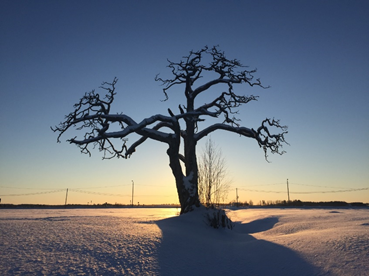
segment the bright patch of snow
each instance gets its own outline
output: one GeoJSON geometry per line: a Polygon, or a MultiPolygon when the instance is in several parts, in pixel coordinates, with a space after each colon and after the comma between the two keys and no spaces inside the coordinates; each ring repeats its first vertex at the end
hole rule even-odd
{"type": "Polygon", "coordinates": [[[131,208],[113,209],[44,209],[0,210],[0,275],[86,275],[270,275],[369,275],[369,209],[306,209],[258,208],[227,211],[235,224],[234,230],[209,228],[206,224],[204,213],[201,208],[178,217],[178,209],[131,208]]]}
{"type": "Polygon", "coordinates": [[[191,173],[187,176],[184,176],[183,179],[185,189],[189,192],[192,197],[195,193],[193,186],[193,185],[190,181],[193,177],[193,172],[189,172],[191,173]]]}

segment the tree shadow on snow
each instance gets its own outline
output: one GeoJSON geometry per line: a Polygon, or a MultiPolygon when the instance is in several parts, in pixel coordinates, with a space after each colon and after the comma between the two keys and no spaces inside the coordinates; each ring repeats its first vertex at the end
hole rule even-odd
{"type": "Polygon", "coordinates": [[[236,232],[249,234],[256,233],[266,231],[274,227],[275,224],[279,221],[277,217],[267,217],[269,218],[265,218],[252,221],[248,223],[240,224],[242,223],[236,223],[235,228],[236,232]]]}
{"type": "Polygon", "coordinates": [[[300,256],[295,252],[288,248],[271,242],[254,238],[248,234],[266,230],[272,228],[274,224],[278,222],[278,218],[270,218],[256,221],[245,224],[236,224],[235,230],[218,229],[214,229],[206,225],[204,217],[188,214],[166,219],[155,222],[162,231],[162,240],[158,250],[158,259],[160,275],[240,275],[319,275],[323,274],[319,269],[308,263],[300,256]]]}

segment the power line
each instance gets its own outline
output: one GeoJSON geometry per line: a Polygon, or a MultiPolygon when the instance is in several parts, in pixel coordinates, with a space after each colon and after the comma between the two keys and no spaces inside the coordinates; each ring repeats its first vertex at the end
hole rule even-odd
{"type": "MultiPolygon", "coordinates": [[[[81,187],[76,187],[73,189],[101,189],[106,188],[121,187],[130,186],[133,184],[129,183],[131,184],[114,185],[106,186],[99,186],[81,187]]],[[[4,186],[0,185],[0,188],[10,189],[29,190],[52,190],[49,188],[38,188],[18,187],[4,186]]],[[[161,185],[143,184],[134,184],[138,187],[144,186],[157,187],[167,188],[171,185],[164,186],[166,185],[161,185]]],[[[68,188],[66,187],[65,187],[64,190],[68,188]]]]}
{"type": "Polygon", "coordinates": [[[32,193],[16,194],[4,194],[0,196],[23,196],[36,195],[45,194],[54,193],[63,192],[66,190],[64,189],[60,189],[58,190],[49,191],[41,192],[32,193]]]}
{"type": "Polygon", "coordinates": [[[325,188],[329,188],[344,189],[348,189],[344,187],[342,187],[328,186],[316,185],[306,184],[292,183],[294,185],[303,186],[316,187],[325,188]]]}
{"type": "Polygon", "coordinates": [[[126,197],[130,197],[131,195],[114,194],[108,193],[103,193],[90,191],[86,191],[78,189],[69,189],[69,191],[77,192],[79,193],[92,194],[96,195],[111,196],[126,197]]]}
{"type": "MultiPolygon", "coordinates": [[[[320,191],[302,192],[290,192],[290,194],[308,194],[325,193],[333,193],[348,192],[361,191],[365,190],[369,190],[369,188],[358,188],[356,189],[336,190],[326,191],[320,191]]],[[[262,190],[244,189],[240,189],[238,190],[247,191],[265,193],[285,193],[285,191],[270,191],[262,190]]]]}
{"type": "Polygon", "coordinates": [[[241,188],[237,190],[248,191],[254,192],[269,193],[285,193],[285,191],[272,191],[260,190],[248,189],[244,189],[241,188]]]}
{"type": "Polygon", "coordinates": [[[243,186],[241,185],[237,185],[238,188],[238,186],[245,187],[255,187],[268,186],[283,185],[285,185],[285,183],[273,183],[269,184],[263,184],[247,185],[243,186]]]}
{"type": "Polygon", "coordinates": [[[46,190],[50,191],[52,189],[48,188],[34,188],[20,187],[16,187],[4,186],[0,186],[0,188],[11,189],[26,190],[46,190]]]}
{"type": "Polygon", "coordinates": [[[349,192],[358,191],[369,190],[369,188],[358,188],[356,189],[349,189],[343,190],[327,191],[321,191],[305,192],[294,192],[291,194],[305,194],[322,193],[332,193],[349,192]]]}
{"type": "MultiPolygon", "coordinates": [[[[317,191],[289,192],[289,187],[288,190],[289,194],[321,194],[336,193],[349,192],[362,191],[369,190],[369,188],[351,188],[347,189],[340,187],[339,190],[317,191]]],[[[69,191],[80,193],[90,194],[97,195],[105,196],[128,197],[133,197],[133,189],[131,195],[125,194],[104,193],[91,191],[82,190],[78,188],[73,189],[69,189],[69,191]]],[[[45,194],[64,192],[65,188],[63,189],[51,190],[31,193],[11,194],[3,194],[0,196],[29,196],[45,194]]],[[[239,188],[236,190],[253,192],[260,193],[279,193],[283,194],[286,191],[279,191],[263,190],[243,188],[239,188]]],[[[302,184],[292,183],[293,185],[304,186],[308,186],[324,188],[334,188],[336,187],[302,184]]],[[[4,186],[0,186],[0,187],[4,188],[21,189],[38,189],[36,188],[21,188],[4,186]]],[[[101,188],[116,187],[120,187],[123,185],[116,185],[112,186],[89,187],[92,188],[101,188]]],[[[265,184],[260,186],[282,185],[278,183],[273,184],[265,184]]],[[[149,197],[157,195],[139,195],[139,197],[149,197]]],[[[125,185],[124,186],[132,185],[132,190],[134,183],[125,185]]],[[[158,186],[152,185],[154,187],[158,186]]],[[[256,186],[255,184],[251,186],[256,186]]],[[[85,189],[90,189],[86,187],[85,189]]],[[[291,186],[291,183],[288,184],[291,186]]]]}
{"type": "Polygon", "coordinates": [[[98,186],[88,187],[74,188],[77,189],[99,189],[106,188],[119,187],[128,186],[132,184],[123,184],[121,185],[105,186],[98,186]]]}

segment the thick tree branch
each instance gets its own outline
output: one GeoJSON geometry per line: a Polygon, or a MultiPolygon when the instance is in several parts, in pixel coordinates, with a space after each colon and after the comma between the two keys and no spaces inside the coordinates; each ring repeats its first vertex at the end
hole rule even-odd
{"type": "Polygon", "coordinates": [[[201,140],[204,137],[213,132],[217,130],[225,130],[231,132],[237,133],[243,136],[252,138],[256,138],[256,132],[252,129],[251,129],[244,127],[236,127],[228,125],[222,123],[219,123],[211,125],[210,126],[199,132],[195,135],[194,139],[197,141],[201,140]]]}
{"type": "Polygon", "coordinates": [[[282,150],[284,143],[288,144],[285,140],[284,135],[288,133],[287,126],[280,125],[279,121],[274,119],[264,119],[262,124],[257,130],[251,129],[244,127],[235,127],[230,125],[222,124],[214,124],[206,128],[195,135],[195,140],[198,141],[212,132],[218,130],[225,130],[231,132],[237,133],[243,136],[254,139],[258,142],[259,146],[263,148],[265,155],[266,160],[268,161],[268,149],[272,154],[276,153],[281,155],[286,152],[282,150]],[[276,134],[271,134],[268,128],[267,123],[271,127],[275,127],[282,130],[282,133],[276,134]]]}
{"type": "MultiPolygon", "coordinates": [[[[131,145],[127,150],[125,154],[126,157],[129,157],[137,150],[135,149],[149,138],[148,136],[144,135],[131,145]]],[[[171,129],[173,128],[172,124],[170,124],[166,122],[161,122],[152,128],[154,130],[158,130],[163,127],[167,127],[171,129]]]]}
{"type": "Polygon", "coordinates": [[[128,135],[134,133],[141,135],[142,142],[149,138],[158,141],[168,143],[170,134],[158,130],[164,126],[174,132],[174,125],[178,124],[176,117],[172,117],[161,115],[155,115],[145,119],[139,123],[135,122],[132,118],[124,114],[109,114],[110,106],[114,99],[115,91],[116,78],[112,83],[108,83],[104,82],[102,88],[108,92],[103,101],[95,91],[88,93],[74,106],[75,110],[66,116],[66,120],[55,127],[51,129],[55,132],[60,132],[56,141],[60,142],[60,137],[69,129],[73,127],[79,130],[86,129],[83,139],[72,138],[67,140],[72,144],[76,144],[80,148],[82,153],[91,154],[88,147],[91,143],[94,147],[98,146],[99,150],[104,152],[104,159],[108,159],[114,157],[120,157],[127,158],[134,150],[138,145],[140,140],[135,145],[130,147],[129,152],[126,144],[128,135]],[[119,131],[109,131],[113,125],[118,125],[119,131]],[[121,145],[117,147],[113,144],[115,140],[119,140],[121,145]],[[150,125],[157,123],[154,127],[150,127],[150,125]]]}

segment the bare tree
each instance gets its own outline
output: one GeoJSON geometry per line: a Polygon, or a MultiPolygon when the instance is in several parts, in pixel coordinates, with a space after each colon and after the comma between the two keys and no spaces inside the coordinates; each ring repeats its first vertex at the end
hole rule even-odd
{"type": "Polygon", "coordinates": [[[175,114],[172,110],[168,109],[168,115],[154,115],[138,122],[126,114],[111,114],[110,110],[116,94],[117,77],[110,83],[104,82],[101,87],[106,93],[104,98],[94,91],[85,94],[74,106],[74,111],[68,114],[63,122],[51,129],[59,134],[57,139],[59,143],[62,135],[71,128],[75,128],[83,133],[82,137],[75,137],[68,139],[69,143],[77,145],[83,153],[90,154],[90,147],[98,147],[103,153],[103,158],[108,159],[116,157],[128,158],[144,142],[148,139],[166,143],[168,147],[167,154],[169,158],[169,164],[175,179],[182,214],[192,210],[200,205],[198,190],[198,166],[196,156],[196,146],[198,141],[214,131],[223,130],[235,133],[245,137],[254,139],[263,150],[266,158],[269,151],[272,153],[283,154],[282,145],[285,141],[284,136],[287,132],[287,127],[280,124],[278,120],[268,118],[262,121],[260,126],[256,129],[239,126],[239,121],[235,116],[241,105],[257,100],[257,96],[246,96],[236,94],[233,87],[237,84],[246,84],[251,87],[257,86],[263,87],[259,79],[254,80],[253,75],[257,70],[246,70],[238,60],[226,58],[224,53],[216,47],[205,47],[198,51],[192,51],[179,62],[168,61],[173,78],[163,79],[157,76],[156,80],[164,85],[163,91],[167,100],[169,89],[175,86],[182,86],[186,101],[178,106],[179,112],[175,114]],[[214,88],[219,86],[226,89],[214,96],[212,101],[195,106],[195,101],[200,94],[214,92],[214,88]],[[219,118],[221,122],[210,125],[205,125],[201,130],[199,125],[208,117],[219,118]],[[141,136],[128,147],[127,143],[127,136],[134,133],[141,136]],[[270,127],[279,129],[280,133],[272,134],[270,127]],[[204,73],[211,80],[201,82],[204,73]],[[182,141],[184,145],[184,152],[180,153],[180,145],[182,141]],[[181,161],[185,165],[182,170],[181,161]]]}
{"type": "Polygon", "coordinates": [[[228,194],[229,188],[229,182],[226,177],[227,177],[227,172],[225,160],[220,149],[216,147],[216,146],[210,137],[206,142],[205,148],[200,157],[198,177],[198,188],[200,200],[201,203],[207,206],[218,205],[226,199],[228,194]]]}

